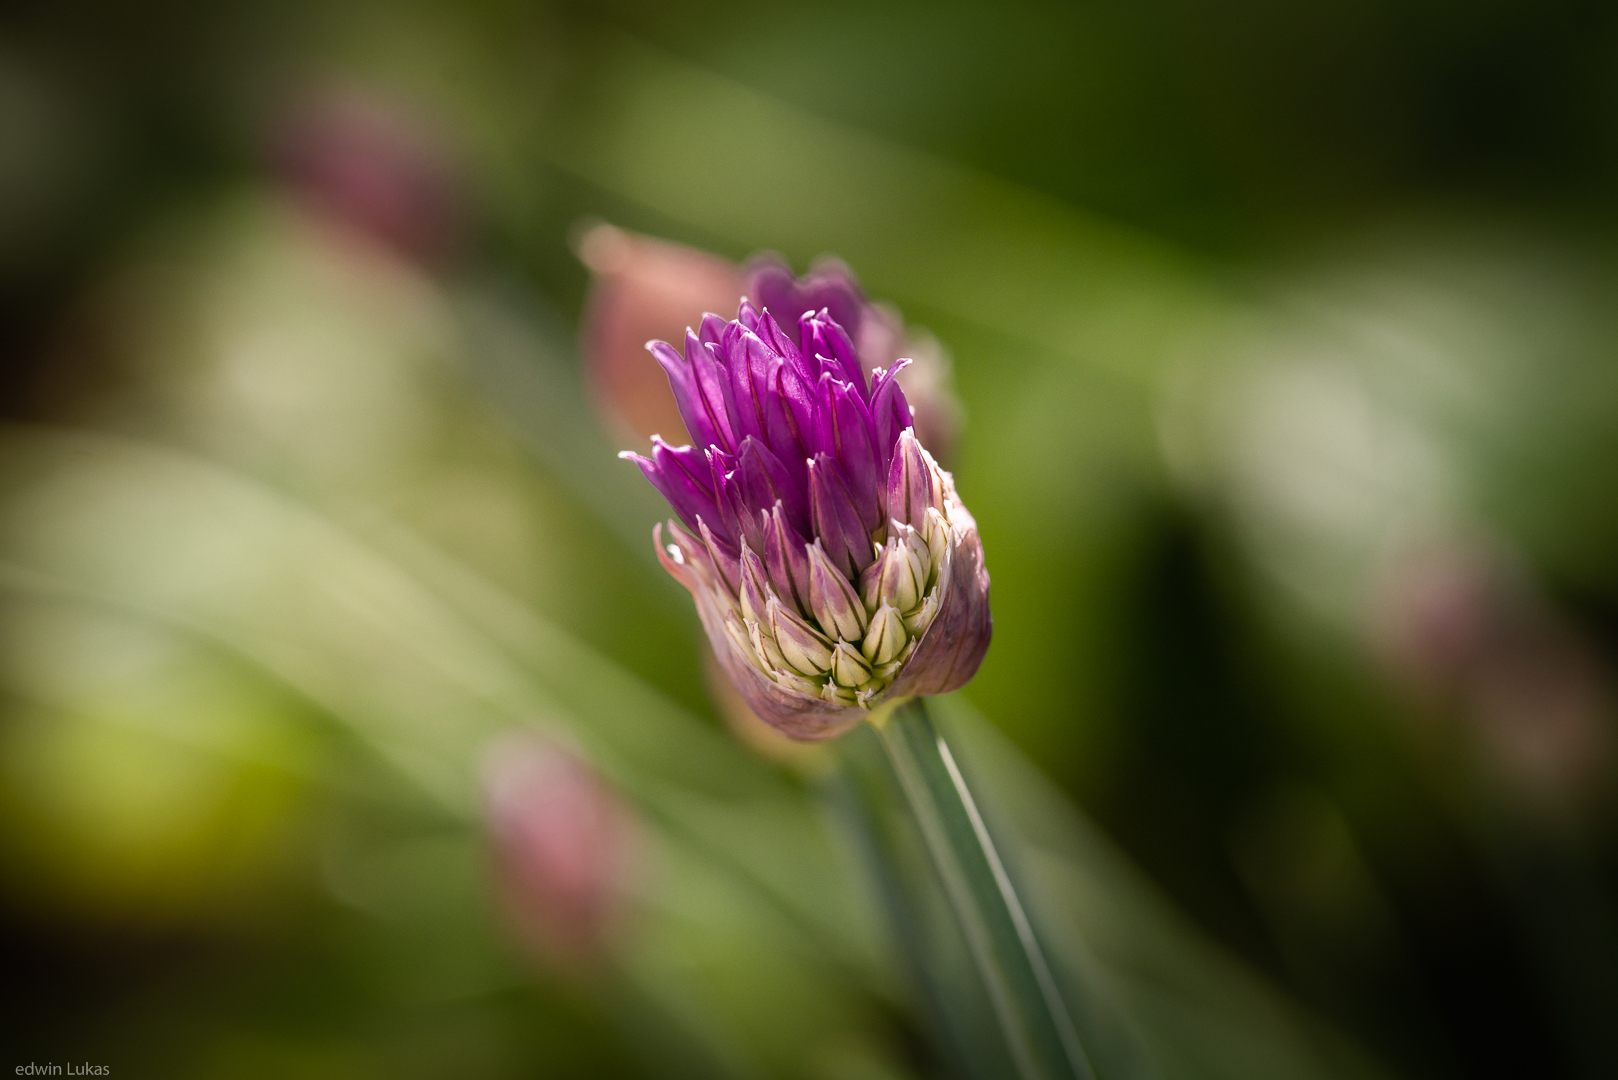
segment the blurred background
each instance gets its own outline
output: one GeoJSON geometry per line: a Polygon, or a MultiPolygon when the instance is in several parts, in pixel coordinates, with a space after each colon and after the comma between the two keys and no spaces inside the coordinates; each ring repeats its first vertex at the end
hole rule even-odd
{"type": "Polygon", "coordinates": [[[314,2],[8,4],[0,34],[0,937],[13,989],[5,1065],[88,1060],[126,1076],[942,1076],[973,1063],[970,1026],[931,997],[872,875],[842,750],[789,750],[758,734],[709,683],[696,615],[647,542],[661,502],[613,450],[641,444],[667,410],[639,343],[735,299],[735,264],[756,251],[843,258],[931,355],[951,469],[981,528],[993,582],[996,640],[975,682],[941,708],[996,813],[1109,1076],[1618,1076],[1618,726],[1618,13],[1603,4],[1140,3],[314,2]]]}

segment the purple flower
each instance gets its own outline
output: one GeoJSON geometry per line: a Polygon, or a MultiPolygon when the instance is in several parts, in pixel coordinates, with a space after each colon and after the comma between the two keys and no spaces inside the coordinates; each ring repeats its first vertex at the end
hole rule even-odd
{"type": "Polygon", "coordinates": [[[990,642],[989,581],[974,520],[955,494],[954,483],[915,437],[912,411],[896,379],[909,360],[870,371],[837,312],[857,322],[869,308],[847,279],[755,277],[761,293],[782,304],[820,304],[793,313],[787,325],[743,299],[736,321],[710,315],[686,335],[684,354],[662,341],[647,346],[665,370],[694,445],[674,447],[654,437],[651,457],[628,454],[675,510],[666,546],[660,525],[653,531],[660,559],[671,574],[691,591],[719,662],[755,713],[782,732],[801,741],[833,737],[884,703],[957,689],[974,675],[990,642]]]}

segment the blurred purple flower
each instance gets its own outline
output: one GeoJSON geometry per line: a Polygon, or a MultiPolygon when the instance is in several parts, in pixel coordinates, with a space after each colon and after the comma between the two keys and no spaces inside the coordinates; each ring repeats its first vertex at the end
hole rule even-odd
{"type": "Polygon", "coordinates": [[[535,736],[513,735],[499,740],[484,759],[483,782],[487,821],[506,904],[519,928],[539,956],[554,967],[578,971],[600,958],[612,923],[625,898],[633,835],[632,818],[620,799],[575,754],[535,736]]]}
{"type": "Polygon", "coordinates": [[[915,436],[912,411],[896,377],[910,362],[870,368],[833,308],[862,328],[869,308],[845,272],[797,280],[765,263],[752,271],[761,292],[800,312],[787,331],[771,314],[743,299],[736,321],[706,315],[697,331],[687,330],[684,354],[660,340],[647,346],[665,370],[694,445],[675,447],[654,436],[652,457],[628,454],[676,511],[665,548],[661,524],[654,532],[659,556],[670,573],[692,592],[716,655],[735,687],[763,720],[793,739],[812,740],[837,735],[886,702],[957,689],[975,674],[990,640],[989,581],[975,522],[955,493],[954,484],[915,436]]]}

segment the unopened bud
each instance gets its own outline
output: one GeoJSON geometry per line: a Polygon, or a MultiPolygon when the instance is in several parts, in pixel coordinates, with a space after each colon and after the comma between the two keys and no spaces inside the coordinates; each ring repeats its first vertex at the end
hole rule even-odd
{"type": "Polygon", "coordinates": [[[783,607],[778,600],[771,599],[768,611],[770,625],[787,666],[800,675],[815,676],[823,673],[832,665],[831,643],[797,616],[783,607]]]}
{"type": "Polygon", "coordinates": [[[887,664],[898,656],[908,642],[909,635],[899,611],[891,605],[884,603],[873,618],[861,648],[862,654],[874,666],[887,664]]]}
{"type": "Polygon", "coordinates": [[[807,548],[810,567],[810,600],[813,613],[828,635],[844,641],[860,641],[866,630],[867,618],[864,606],[847,579],[832,565],[817,539],[807,548]]]}
{"type": "Polygon", "coordinates": [[[579,256],[594,275],[580,340],[586,376],[599,406],[630,447],[659,432],[682,444],[690,439],[670,389],[667,376],[645,349],[648,340],[684,341],[687,328],[701,325],[705,313],[734,311],[744,289],[739,270],[725,259],[688,247],[600,224],[584,232],[577,242],[579,256]]]}

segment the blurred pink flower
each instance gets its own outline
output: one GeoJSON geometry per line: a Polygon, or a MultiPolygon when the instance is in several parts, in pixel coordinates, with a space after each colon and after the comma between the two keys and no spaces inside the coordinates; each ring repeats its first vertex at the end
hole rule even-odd
{"type": "Polygon", "coordinates": [[[271,167],[278,178],[308,208],[418,262],[435,263],[453,253],[463,236],[465,211],[464,196],[447,143],[427,121],[395,103],[352,87],[329,87],[309,93],[282,119],[271,146],[271,167]]]}
{"type": "Polygon", "coordinates": [[[698,250],[600,223],[584,233],[579,242],[579,256],[594,276],[581,336],[587,379],[598,405],[617,432],[622,447],[639,446],[652,435],[660,435],[676,445],[690,441],[664,372],[646,350],[648,340],[682,340],[686,327],[699,324],[706,311],[734,311],[744,289],[740,271],[726,260],[698,250]]]}
{"type": "Polygon", "coordinates": [[[538,736],[514,734],[497,741],[485,757],[483,782],[487,819],[501,892],[514,921],[541,959],[555,967],[571,971],[588,967],[601,958],[625,899],[635,840],[633,820],[622,800],[574,753],[538,736]]]}
{"type": "Polygon", "coordinates": [[[1390,669],[1419,700],[1460,720],[1462,733],[1482,751],[1492,773],[1541,806],[1576,804],[1600,788],[1612,765],[1608,726],[1612,703],[1608,679],[1587,643],[1531,583],[1513,571],[1508,562],[1479,545],[1448,543],[1404,553],[1387,570],[1374,607],[1373,630],[1379,652],[1390,669]]]}

